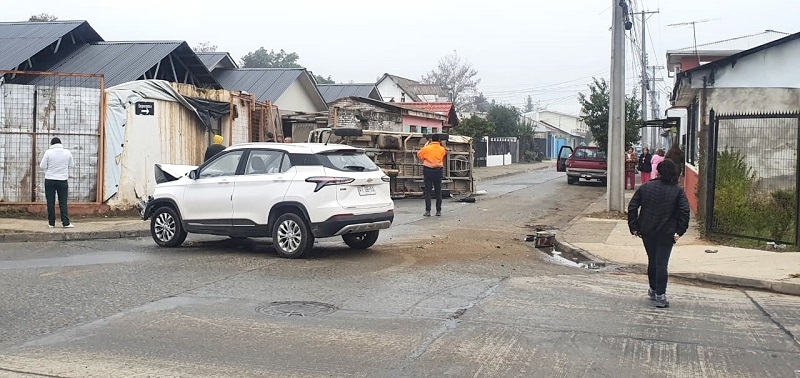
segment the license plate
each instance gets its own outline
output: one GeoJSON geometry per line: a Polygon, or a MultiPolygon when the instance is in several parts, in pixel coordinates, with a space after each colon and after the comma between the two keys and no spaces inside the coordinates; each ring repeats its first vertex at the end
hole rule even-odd
{"type": "Polygon", "coordinates": [[[358,187],[358,191],[361,196],[371,195],[375,195],[376,193],[375,187],[370,185],[371,186],[360,186],[358,187]]]}

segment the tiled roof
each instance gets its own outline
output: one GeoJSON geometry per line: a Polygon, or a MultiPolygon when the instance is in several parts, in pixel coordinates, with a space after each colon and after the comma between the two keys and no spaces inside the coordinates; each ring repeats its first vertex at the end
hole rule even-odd
{"type": "Polygon", "coordinates": [[[448,124],[451,126],[457,126],[459,122],[458,116],[452,103],[448,102],[392,102],[391,104],[416,110],[424,111],[429,113],[440,114],[448,117],[448,124]]]}
{"type": "Polygon", "coordinates": [[[400,106],[409,107],[415,109],[421,110],[432,113],[436,113],[444,115],[448,115],[453,108],[452,103],[446,102],[395,102],[391,104],[400,106]]]}
{"type": "Polygon", "coordinates": [[[86,21],[55,21],[53,22],[0,22],[0,70],[13,70],[49,46],[55,43],[61,38],[71,34],[76,39],[76,43],[103,41],[101,37],[92,29],[86,21]]]}

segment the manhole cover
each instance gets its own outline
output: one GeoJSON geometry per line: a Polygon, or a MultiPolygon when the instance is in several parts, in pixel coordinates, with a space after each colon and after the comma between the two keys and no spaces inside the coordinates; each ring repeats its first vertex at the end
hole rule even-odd
{"type": "Polygon", "coordinates": [[[318,302],[304,301],[284,301],[282,302],[273,302],[256,307],[256,311],[263,314],[286,317],[295,316],[299,316],[301,317],[326,315],[338,310],[335,306],[328,304],[318,302]]]}

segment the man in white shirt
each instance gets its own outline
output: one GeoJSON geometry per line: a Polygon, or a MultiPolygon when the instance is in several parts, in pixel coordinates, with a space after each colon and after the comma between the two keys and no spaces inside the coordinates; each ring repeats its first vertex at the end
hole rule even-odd
{"type": "Polygon", "coordinates": [[[46,151],[40,164],[40,168],[45,169],[45,195],[47,203],[48,221],[50,229],[55,227],[55,205],[56,193],[58,197],[61,221],[64,228],[70,228],[74,227],[70,222],[67,203],[68,193],[68,169],[73,166],[73,158],[71,152],[64,148],[59,138],[56,137],[51,140],[51,147],[46,151]]]}

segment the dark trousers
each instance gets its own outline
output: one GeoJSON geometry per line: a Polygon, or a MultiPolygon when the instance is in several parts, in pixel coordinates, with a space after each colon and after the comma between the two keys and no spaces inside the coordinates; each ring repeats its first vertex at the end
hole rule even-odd
{"type": "Polygon", "coordinates": [[[658,295],[665,294],[668,280],[668,263],[674,243],[670,240],[666,241],[659,240],[655,238],[648,238],[644,237],[643,241],[648,257],[648,275],[650,288],[658,295]]]}
{"type": "Polygon", "coordinates": [[[68,207],[67,203],[68,193],[68,184],[67,180],[53,180],[45,179],[45,195],[47,203],[47,209],[49,225],[54,226],[55,224],[55,206],[56,194],[57,194],[62,225],[65,226],[70,224],[70,220],[68,216],[68,207]]]}
{"type": "Polygon", "coordinates": [[[431,190],[435,191],[436,203],[436,208],[437,212],[440,212],[442,207],[442,199],[441,186],[443,175],[443,168],[431,168],[425,167],[423,171],[424,181],[424,188],[425,210],[429,212],[431,209],[431,190]]]}

